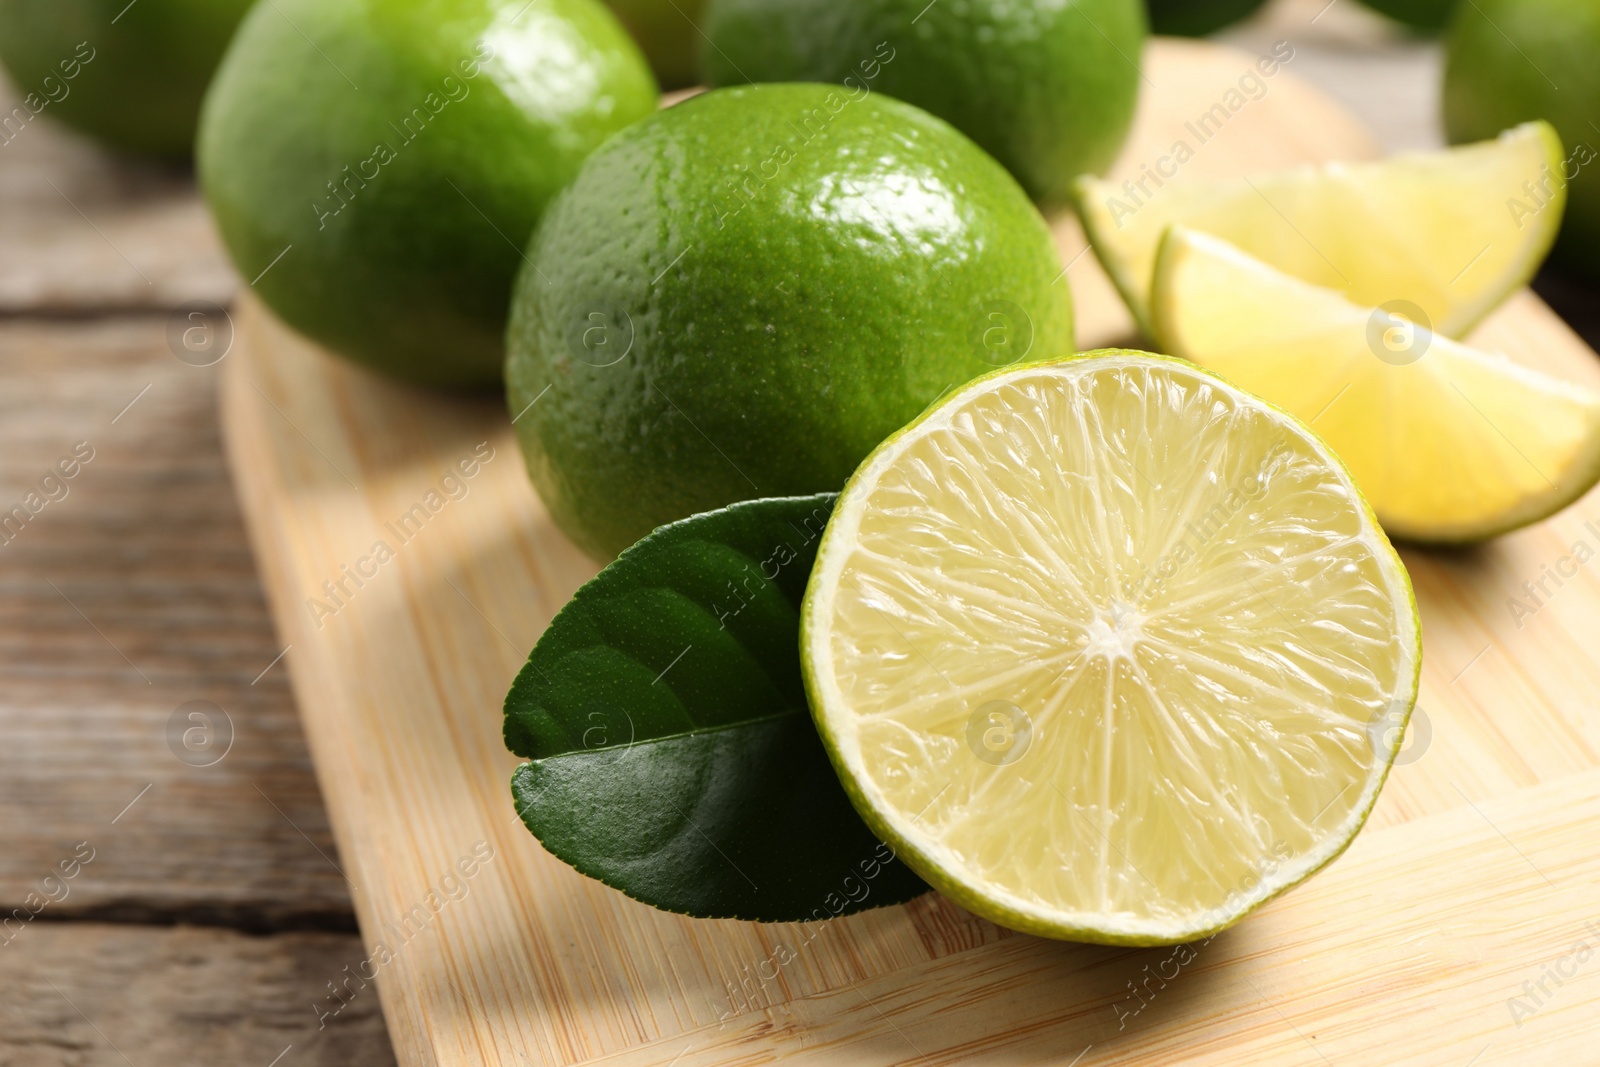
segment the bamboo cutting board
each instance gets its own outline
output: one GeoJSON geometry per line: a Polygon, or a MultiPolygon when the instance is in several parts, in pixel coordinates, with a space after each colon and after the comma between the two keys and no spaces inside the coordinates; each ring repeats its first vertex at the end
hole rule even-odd
{"type": "MultiPolygon", "coordinates": [[[[551,615],[595,569],[551,525],[527,482],[501,402],[442,397],[388,382],[324,355],[246,298],[222,386],[227,446],[370,957],[310,993],[329,1027],[344,1003],[378,992],[402,1067],[519,1064],[727,1065],[789,1060],[798,1063],[1318,1064],[1521,1064],[1594,1061],[1600,997],[1600,660],[1590,649],[1600,631],[1600,501],[1595,493],[1547,523],[1469,552],[1405,552],[1425,619],[1425,666],[1414,733],[1364,834],[1334,866],[1234,929],[1188,949],[1116,949],[1043,941],[997,929],[935,896],[818,925],[689,920],[650,909],[581,876],[543,852],[514,816],[507,783],[515,762],[500,742],[500,700],[551,615]]],[[[1136,178],[1187,137],[1195,151],[1175,181],[1374,154],[1368,134],[1336,107],[1280,70],[1258,95],[1237,92],[1254,59],[1210,45],[1157,40],[1148,48],[1141,115],[1117,176],[1136,178]],[[1189,124],[1222,102],[1227,122],[1198,146],[1189,124]]],[[[1519,294],[1479,331],[1478,343],[1600,387],[1596,357],[1531,294],[1519,294]]],[[[1127,339],[1132,328],[1072,221],[1056,230],[1078,305],[1082,347],[1127,339]]]]}

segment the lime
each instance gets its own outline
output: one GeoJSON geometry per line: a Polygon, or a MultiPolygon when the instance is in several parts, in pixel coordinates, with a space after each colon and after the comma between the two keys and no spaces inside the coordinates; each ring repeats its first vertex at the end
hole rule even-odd
{"type": "Polygon", "coordinates": [[[1462,4],[1448,36],[1443,102],[1446,131],[1452,141],[1472,140],[1519,121],[1544,118],[1556,127],[1563,148],[1547,174],[1507,196],[1505,209],[1531,230],[1535,216],[1548,215],[1552,184],[1569,183],[1566,216],[1554,253],[1560,264],[1591,280],[1600,281],[1600,62],[1600,5],[1591,0],[1478,0],[1462,4]]]}
{"type": "Polygon", "coordinates": [[[191,153],[202,96],[234,29],[251,4],[248,0],[97,0],[0,0],[0,55],[24,102],[7,120],[0,143],[7,143],[21,132],[17,116],[48,114],[119,150],[165,157],[186,157],[191,153]]]}
{"type": "Polygon", "coordinates": [[[1152,32],[1165,35],[1188,36],[1203,36],[1247,18],[1262,6],[1265,0],[1148,0],[1147,4],[1152,32]]]}
{"type": "Polygon", "coordinates": [[[1288,277],[1215,238],[1174,227],[1163,244],[1155,271],[1152,297],[1157,337],[1176,355],[1191,359],[1310,422],[1347,464],[1389,534],[1410,540],[1453,543],[1480,540],[1549,516],[1582,495],[1600,479],[1600,395],[1429,332],[1402,302],[1379,308],[1360,308],[1338,293],[1288,277]]]}
{"type": "Polygon", "coordinates": [[[916,0],[710,0],[703,22],[711,44],[702,52],[710,85],[748,82],[816,81],[835,83],[854,99],[877,91],[917,105],[949,121],[997,158],[1036,200],[1048,207],[1065,204],[1071,180],[1083,172],[1103,172],[1113,161],[1131,126],[1140,80],[1139,63],[1147,26],[1141,0],[1078,0],[1072,3],[1030,4],[985,0],[933,3],[916,0]]]}
{"type": "Polygon", "coordinates": [[[1093,179],[1081,179],[1075,190],[1076,205],[1096,252],[1142,328],[1149,335],[1148,288],[1157,246],[1167,226],[1175,223],[1220,236],[1285,272],[1314,283],[1343,290],[1356,302],[1373,306],[1401,298],[1421,307],[1431,328],[1450,336],[1461,336],[1533,276],[1548,251],[1561,218],[1561,192],[1545,179],[1561,158],[1559,141],[1546,123],[1532,123],[1507,131],[1495,140],[1444,151],[1401,155],[1377,163],[1332,163],[1239,180],[1169,184],[1127,182],[1121,187],[1093,179]],[[1520,215],[1506,209],[1509,200],[1526,195],[1524,184],[1546,182],[1546,208],[1520,215]]]}
{"type": "Polygon", "coordinates": [[[605,0],[639,43],[664,90],[693,86],[699,79],[699,56],[703,40],[697,25],[705,0],[605,0]]]}
{"type": "Polygon", "coordinates": [[[1421,651],[1418,618],[1406,572],[1344,469],[1325,445],[1293,417],[1187,363],[1137,352],[1106,351],[1002,371],[970,384],[877,449],[846,485],[824,534],[801,611],[801,654],[814,718],[847,792],[870,827],[925,879],[966,908],[1005,926],[1045,936],[1119,944],[1175,943],[1214,934],[1337,857],[1364,823],[1395,755],[1416,695],[1421,651]]]}
{"type": "Polygon", "coordinates": [[[851,101],[843,89],[800,84],[720,89],[689,99],[623,131],[594,154],[550,209],[517,282],[508,337],[507,396],[533,481],[558,524],[585,552],[608,559],[659,525],[743,499],[837,490],[867,452],[945,391],[997,366],[1072,350],[1070,293],[1049,230],[1020,188],[995,161],[939,118],[878,94],[851,101]]]}
{"type": "Polygon", "coordinates": [[[1448,21],[1459,0],[1362,0],[1367,6],[1415,29],[1430,31],[1441,29],[1448,21]]]}
{"type": "Polygon", "coordinates": [[[529,234],[552,196],[574,175],[583,158],[610,133],[654,111],[658,94],[643,56],[599,0],[275,0],[255,6],[229,49],[206,100],[198,148],[200,180],[238,272],[286,322],[350,359],[418,383],[453,386],[491,385],[499,381],[510,289],[529,234]]]}

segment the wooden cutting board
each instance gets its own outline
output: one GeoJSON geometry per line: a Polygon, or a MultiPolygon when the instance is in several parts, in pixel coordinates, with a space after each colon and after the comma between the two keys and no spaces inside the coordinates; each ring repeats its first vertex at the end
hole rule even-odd
{"type": "MultiPolygon", "coordinates": [[[[1591,650],[1600,631],[1600,501],[1594,493],[1548,523],[1471,551],[1406,553],[1426,626],[1422,695],[1413,735],[1364,834],[1332,868],[1229,932],[1180,952],[1078,946],[1010,934],[931,895],[907,905],[810,926],[698,921],[658,912],[586,879],[543,852],[512,812],[499,706],[511,679],[551,616],[595,569],[552,526],[527,482],[501,402],[442,397],[391,383],[326,356],[246,298],[221,388],[229,455],[371,959],[306,992],[332,1027],[342,1000],[379,995],[402,1066],[587,1062],[688,1067],[790,1060],[799,1063],[1435,1064],[1592,1063],[1600,1015],[1600,662],[1591,650]]],[[[1136,177],[1186,139],[1195,151],[1175,180],[1241,174],[1319,159],[1371,157],[1375,146],[1352,118],[1285,72],[1251,82],[1254,58],[1206,44],[1157,40],[1148,48],[1141,115],[1117,176],[1136,177]],[[1220,103],[1228,116],[1199,144],[1192,124],[1220,103]]],[[[1479,331],[1477,342],[1563,375],[1600,385],[1596,357],[1531,294],[1519,294],[1479,331]]],[[[1129,338],[1131,326],[1071,220],[1056,229],[1080,311],[1083,347],[1129,338]]]]}

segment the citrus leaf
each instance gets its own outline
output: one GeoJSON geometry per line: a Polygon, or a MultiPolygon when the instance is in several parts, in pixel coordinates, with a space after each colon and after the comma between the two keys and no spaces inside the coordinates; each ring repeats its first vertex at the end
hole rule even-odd
{"type": "Polygon", "coordinates": [[[774,921],[817,919],[910,899],[928,888],[867,829],[849,803],[814,729],[801,681],[798,610],[834,497],[827,495],[749,501],[664,526],[637,543],[578,591],[541,638],[505,699],[505,739],[512,752],[530,759],[513,773],[512,789],[522,820],[548,850],[580,871],[646,903],[695,916],[774,921]]]}

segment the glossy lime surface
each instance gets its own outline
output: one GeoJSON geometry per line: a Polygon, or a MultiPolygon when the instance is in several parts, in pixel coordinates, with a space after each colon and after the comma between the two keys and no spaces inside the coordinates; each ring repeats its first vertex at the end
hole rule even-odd
{"type": "Polygon", "coordinates": [[[553,204],[518,281],[508,336],[507,397],[533,481],[559,525],[591,556],[608,559],[660,524],[748,498],[837,490],[870,450],[946,390],[998,366],[1072,351],[1071,301],[1057,252],[1043,219],[1002,167],[942,120],[877,93],[856,98],[822,85],[765,85],[712,91],[659,113],[607,142],[553,204]]]}
{"type": "Polygon", "coordinates": [[[831,82],[856,92],[878,92],[910,102],[951,122],[1004,164],[1034,198],[1047,207],[1065,204],[1071,180],[1085,172],[1101,173],[1111,164],[1130,128],[1140,84],[1139,62],[1147,28],[1143,0],[1078,0],[1072,3],[1022,3],[1010,0],[864,0],[711,0],[703,22],[711,43],[703,53],[709,84],[803,81],[831,82]]]}
{"type": "MultiPolygon", "coordinates": [[[[251,4],[247,0],[115,0],[0,0],[0,56],[28,113],[58,119],[121,151],[182,159],[191,153],[202,96],[234,29],[251,4]]],[[[21,126],[7,125],[4,142],[21,135],[21,126]]]]}
{"type": "Polygon", "coordinates": [[[595,0],[273,0],[255,7],[229,49],[206,101],[198,150],[201,182],[239,274],[292,326],[349,358],[417,383],[450,386],[490,386],[499,380],[509,291],[530,233],[551,197],[572,178],[584,157],[610,134],[653,111],[658,93],[644,59],[615,18],[595,0]]]}
{"type": "Polygon", "coordinates": [[[699,56],[704,39],[696,26],[707,0],[606,0],[642,48],[663,89],[675,89],[695,85],[699,80],[699,56]]]}
{"type": "MultiPolygon", "coordinates": [[[[1443,102],[1446,132],[1453,143],[1494,137],[1500,130],[1530,119],[1545,119],[1555,126],[1566,150],[1561,176],[1569,181],[1566,212],[1552,257],[1561,265],[1592,280],[1600,281],[1600,4],[1594,0],[1477,0],[1461,4],[1448,34],[1443,102]]],[[[1549,200],[1547,189],[1533,188],[1518,203],[1505,206],[1524,220],[1549,200]]]]}
{"type": "Polygon", "coordinates": [[[1183,36],[1204,36],[1248,17],[1261,7],[1266,0],[1147,0],[1151,32],[1164,35],[1183,36]]]}

